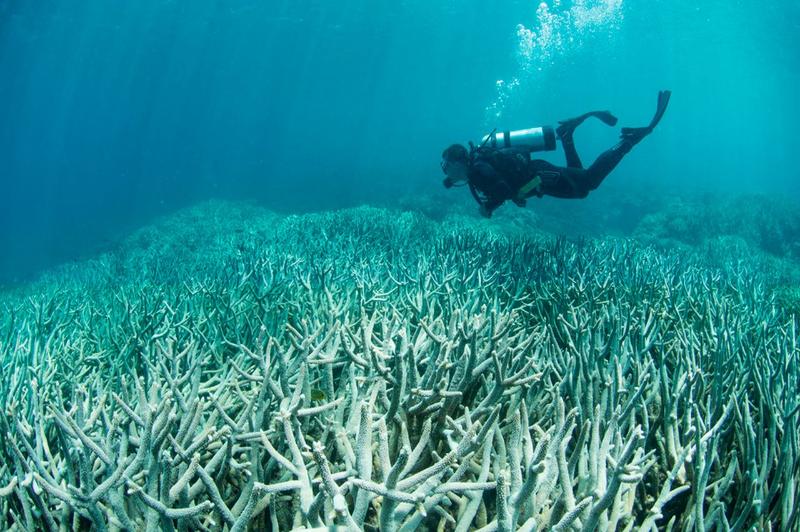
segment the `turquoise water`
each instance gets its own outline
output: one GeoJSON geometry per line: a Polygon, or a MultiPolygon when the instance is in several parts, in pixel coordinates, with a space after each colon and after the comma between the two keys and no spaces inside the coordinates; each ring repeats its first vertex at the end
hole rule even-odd
{"type": "MultiPolygon", "coordinates": [[[[444,145],[476,139],[489,130],[546,124],[596,108],[609,108],[620,117],[620,125],[642,125],[650,118],[657,89],[673,89],[671,108],[656,135],[636,149],[597,194],[634,191],[640,196],[741,190],[793,197],[798,191],[792,139],[796,137],[800,9],[796,3],[585,0],[552,2],[511,1],[505,2],[232,1],[57,2],[5,1],[0,4],[0,185],[5,203],[0,216],[0,245],[7,253],[0,264],[3,279],[24,278],[44,267],[90,254],[157,215],[208,198],[248,198],[283,212],[392,201],[403,195],[441,194],[438,157],[444,145]]],[[[587,160],[613,143],[618,131],[589,123],[577,133],[580,151],[587,160]]],[[[561,163],[560,152],[546,155],[561,163]]]]}
{"type": "MultiPolygon", "coordinates": [[[[587,0],[538,2],[322,1],[0,1],[0,530],[498,530],[800,530],[800,343],[800,208],[797,201],[796,139],[800,4],[789,3],[587,0]],[[585,200],[530,199],[524,209],[508,201],[486,220],[466,188],[443,188],[439,154],[450,143],[476,141],[489,131],[551,125],[590,110],[610,109],[620,120],[616,128],[588,120],[574,136],[584,164],[617,142],[620,127],[648,124],[660,89],[673,91],[664,119],[585,200]]],[[[561,148],[540,155],[558,165],[565,161],[561,148]]]]}

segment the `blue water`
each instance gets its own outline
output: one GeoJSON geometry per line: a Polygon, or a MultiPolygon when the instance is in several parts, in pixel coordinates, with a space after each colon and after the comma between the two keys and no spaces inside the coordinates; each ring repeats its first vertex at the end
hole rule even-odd
{"type": "MultiPolygon", "coordinates": [[[[84,0],[79,2],[0,0],[0,282],[25,278],[50,265],[87,256],[154,217],[206,198],[251,199],[283,213],[387,201],[405,194],[442,194],[439,155],[447,144],[475,139],[494,127],[513,128],[546,124],[593,109],[612,109],[624,125],[645,125],[652,113],[657,91],[667,87],[675,92],[667,114],[655,133],[632,152],[597,193],[640,190],[642,194],[705,194],[709,191],[758,191],[792,199],[800,190],[796,162],[800,49],[800,3],[788,0],[772,2],[661,0],[594,0],[550,2],[545,8],[532,1],[247,1],[84,0]]],[[[589,123],[576,136],[586,161],[613,143],[619,130],[589,123]]],[[[546,155],[561,163],[561,153],[546,155]]]]}

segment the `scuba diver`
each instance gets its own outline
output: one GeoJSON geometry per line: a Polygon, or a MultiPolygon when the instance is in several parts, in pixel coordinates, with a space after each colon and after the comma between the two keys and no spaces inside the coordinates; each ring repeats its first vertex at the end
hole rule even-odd
{"type": "Polygon", "coordinates": [[[470,141],[470,150],[459,144],[454,144],[443,151],[441,167],[446,176],[443,183],[446,188],[467,185],[480,207],[480,213],[487,218],[508,199],[523,208],[526,204],[526,199],[533,196],[541,197],[547,195],[562,198],[584,198],[600,184],[630,150],[652,131],[662,118],[670,98],[671,91],[659,91],[656,112],[648,126],[635,128],[622,128],[619,142],[615,146],[601,154],[590,167],[584,168],[577,153],[573,139],[573,131],[589,117],[593,117],[612,127],[617,124],[617,118],[607,111],[594,111],[560,122],[555,131],[549,126],[509,132],[491,133],[484,138],[482,144],[476,148],[470,141]],[[556,134],[561,142],[566,156],[567,167],[558,166],[540,159],[531,159],[532,152],[554,150],[556,134]]]}

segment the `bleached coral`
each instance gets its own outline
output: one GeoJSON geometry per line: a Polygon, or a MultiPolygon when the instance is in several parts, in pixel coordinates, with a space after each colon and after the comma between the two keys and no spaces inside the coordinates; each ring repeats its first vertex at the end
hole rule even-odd
{"type": "MultiPolygon", "coordinates": [[[[5,529],[67,528],[217,530],[321,528],[404,530],[604,530],[711,527],[792,529],[798,525],[798,355],[793,318],[781,312],[758,274],[742,265],[718,272],[626,241],[532,241],[462,225],[434,224],[416,215],[361,209],[274,220],[273,228],[242,236],[248,244],[227,253],[223,246],[183,271],[181,257],[171,263],[182,283],[154,284],[145,269],[110,289],[87,290],[86,277],[38,286],[41,293],[7,300],[0,327],[3,413],[0,419],[0,525],[5,529]]],[[[130,252],[140,262],[158,261],[158,257],[130,252]]]]}

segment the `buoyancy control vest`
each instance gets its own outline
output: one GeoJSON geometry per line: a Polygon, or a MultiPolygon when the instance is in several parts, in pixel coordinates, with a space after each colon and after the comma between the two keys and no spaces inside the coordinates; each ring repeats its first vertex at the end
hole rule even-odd
{"type": "Polygon", "coordinates": [[[471,163],[484,162],[488,164],[513,188],[519,188],[530,180],[530,151],[524,148],[502,148],[480,147],[472,150],[470,157],[471,163]]]}
{"type": "Polygon", "coordinates": [[[479,204],[489,204],[498,200],[513,199],[526,184],[531,181],[530,154],[528,150],[517,148],[509,148],[499,149],[487,147],[476,147],[472,146],[470,153],[470,166],[478,166],[485,165],[490,167],[497,175],[497,179],[502,181],[510,190],[511,196],[507,196],[508,192],[502,192],[491,183],[480,184],[470,179],[469,186],[471,193],[479,204]]]}
{"type": "MultiPolygon", "coordinates": [[[[541,196],[540,187],[542,181],[540,177],[531,173],[530,165],[532,152],[539,151],[553,151],[556,147],[556,137],[554,129],[550,125],[519,130],[498,132],[496,129],[482,138],[481,144],[477,147],[470,142],[470,148],[469,157],[470,163],[484,162],[490,165],[502,178],[511,187],[517,192],[517,196],[521,198],[534,194],[541,196]]],[[[473,195],[480,202],[486,201],[471,183],[470,188],[473,195]]]]}

